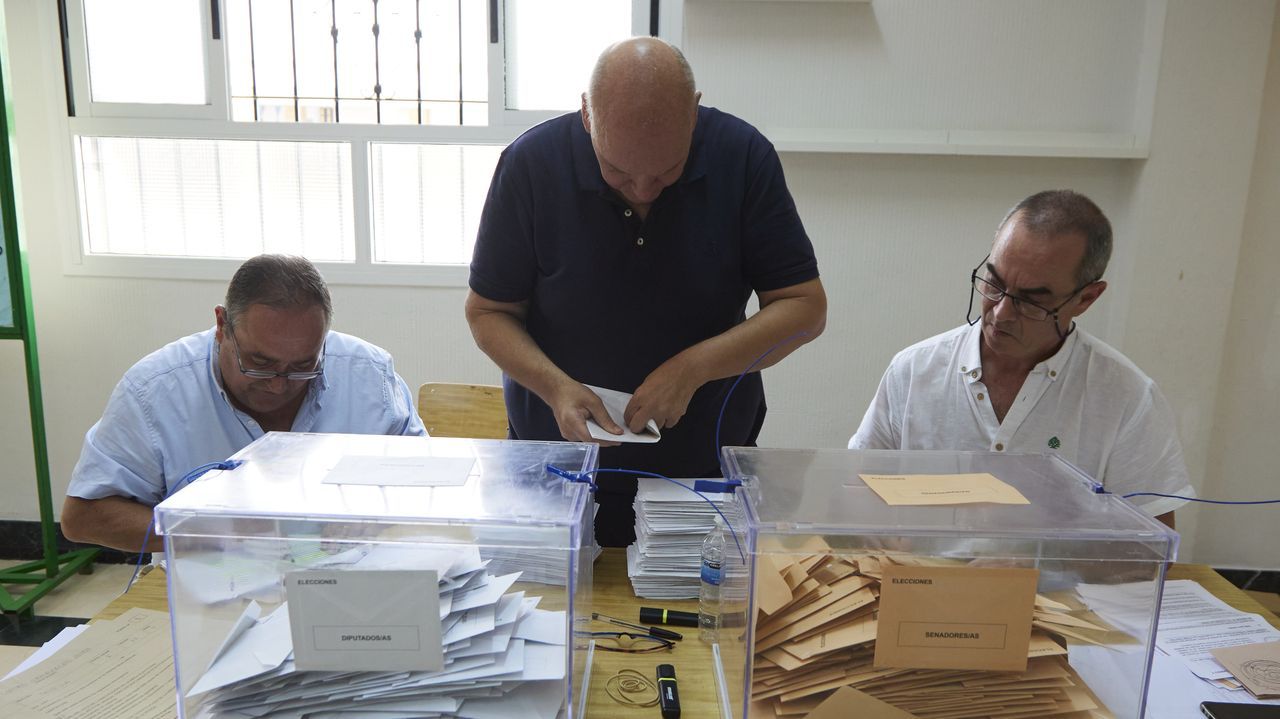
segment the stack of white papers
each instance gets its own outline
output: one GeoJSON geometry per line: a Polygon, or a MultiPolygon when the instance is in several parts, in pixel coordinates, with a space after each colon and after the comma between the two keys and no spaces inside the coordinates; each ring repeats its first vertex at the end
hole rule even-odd
{"type": "Polygon", "coordinates": [[[438,572],[443,669],[436,671],[363,671],[357,656],[344,671],[303,671],[296,664],[287,603],[266,612],[254,601],[222,644],[210,666],[187,693],[187,698],[202,701],[200,716],[254,719],[327,719],[331,717],[437,717],[553,719],[562,711],[566,697],[567,621],[565,612],[537,609],[540,598],[508,591],[519,577],[519,572],[496,577],[474,547],[440,552],[380,546],[356,563],[354,569],[419,568],[426,562],[438,572]]]}
{"type": "MultiPolygon", "coordinates": [[[[696,598],[699,593],[701,546],[706,534],[714,528],[715,510],[695,494],[664,480],[655,478],[640,478],[634,506],[636,517],[636,542],[627,548],[628,570],[634,593],[639,597],[659,599],[679,599],[696,598]]],[[[716,493],[703,493],[718,506],[723,507],[728,495],[716,493]]],[[[680,480],[691,487],[695,480],[680,480]]]]}

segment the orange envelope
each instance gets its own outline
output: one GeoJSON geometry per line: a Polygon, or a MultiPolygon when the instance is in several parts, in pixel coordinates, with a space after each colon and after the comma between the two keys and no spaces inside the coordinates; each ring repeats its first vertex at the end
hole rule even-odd
{"type": "Polygon", "coordinates": [[[875,649],[874,667],[1024,671],[1027,663],[1038,574],[1036,569],[956,567],[915,567],[884,564],[875,649]]]}

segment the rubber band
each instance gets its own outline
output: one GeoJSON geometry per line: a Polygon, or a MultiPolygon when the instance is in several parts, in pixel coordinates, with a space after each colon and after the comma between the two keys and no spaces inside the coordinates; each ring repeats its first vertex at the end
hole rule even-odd
{"type": "Polygon", "coordinates": [[[624,705],[636,707],[649,707],[657,705],[659,701],[658,689],[655,683],[639,671],[630,668],[621,670],[609,678],[605,685],[606,693],[616,702],[624,705]],[[651,694],[651,699],[646,697],[651,694]]]}

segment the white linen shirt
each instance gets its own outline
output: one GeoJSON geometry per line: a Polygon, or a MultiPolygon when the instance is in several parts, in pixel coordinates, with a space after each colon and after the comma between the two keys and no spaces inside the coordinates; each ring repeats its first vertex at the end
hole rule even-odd
{"type": "MultiPolygon", "coordinates": [[[[220,380],[214,329],[174,341],[137,362],[116,385],[102,417],[87,433],[80,458],[72,473],[68,495],[86,499],[123,496],[151,506],[160,502],[192,470],[204,464],[224,460],[266,433],[254,419],[231,404],[220,380]]],[[[425,436],[426,432],[414,408],[408,387],[393,369],[391,356],[381,348],[349,335],[330,331],[325,340],[323,375],[312,380],[290,431],[425,436]]]]}
{"type": "MultiPolygon", "coordinates": [[[[1070,334],[1058,352],[1032,369],[1001,423],[997,419],[982,378],[980,348],[981,324],[956,328],[902,350],[893,358],[859,427],[848,443],[850,449],[978,450],[1059,455],[1098,481],[1112,494],[1148,492],[1193,496],[1172,412],[1154,382],[1118,351],[1078,328],[1070,334]]],[[[1131,501],[1154,516],[1177,509],[1184,500],[1155,497],[1134,497],[1131,501]]]]}

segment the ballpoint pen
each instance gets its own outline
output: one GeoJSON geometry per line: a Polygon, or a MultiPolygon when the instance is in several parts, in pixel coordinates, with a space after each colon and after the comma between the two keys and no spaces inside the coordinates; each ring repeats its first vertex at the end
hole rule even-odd
{"type": "Polygon", "coordinates": [[[594,612],[591,615],[592,619],[603,621],[645,632],[652,636],[673,641],[678,641],[683,639],[682,635],[673,631],[654,626],[644,626],[631,623],[605,615],[594,612]]]}

